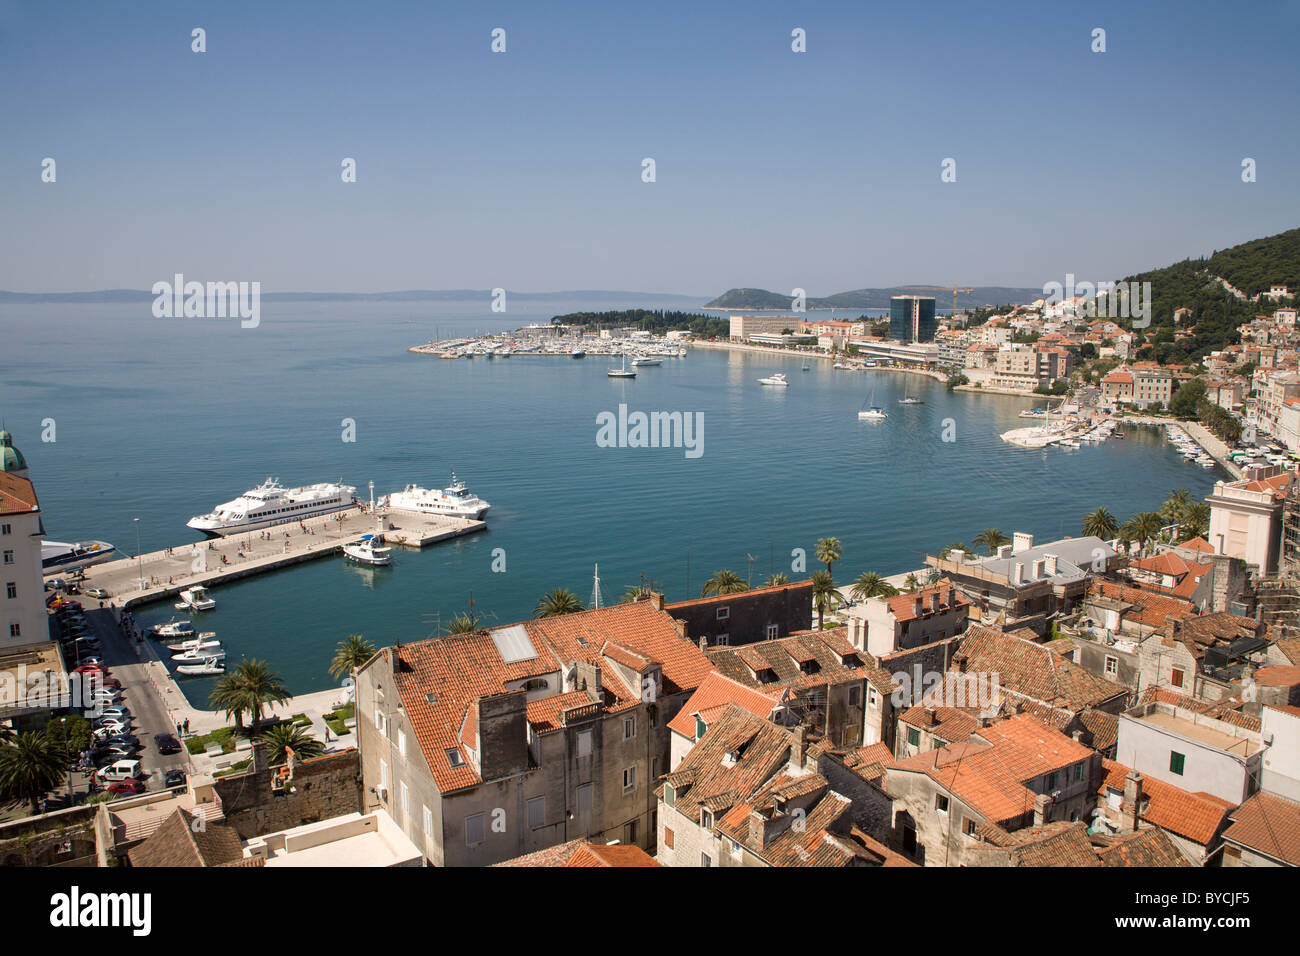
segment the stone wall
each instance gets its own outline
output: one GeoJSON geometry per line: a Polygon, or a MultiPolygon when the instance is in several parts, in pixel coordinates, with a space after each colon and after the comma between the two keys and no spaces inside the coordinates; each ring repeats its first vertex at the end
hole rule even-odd
{"type": "Polygon", "coordinates": [[[234,827],[242,840],[280,830],[287,829],[353,812],[363,812],[359,779],[361,757],[356,749],[296,763],[288,786],[276,788],[271,785],[282,769],[269,767],[254,754],[254,770],[215,779],[214,785],[227,822],[234,827]]]}

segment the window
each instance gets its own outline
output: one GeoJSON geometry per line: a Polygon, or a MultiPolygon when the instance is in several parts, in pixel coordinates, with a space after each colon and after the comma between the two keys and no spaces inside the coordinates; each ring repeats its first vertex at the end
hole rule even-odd
{"type": "Polygon", "coordinates": [[[972,837],[975,835],[977,827],[977,821],[970,818],[965,818],[963,822],[963,827],[965,834],[972,837]]]}
{"type": "Polygon", "coordinates": [[[739,842],[729,838],[728,843],[732,857],[737,860],[742,859],[742,848],[739,842]]]}
{"type": "Polygon", "coordinates": [[[1074,780],[1078,781],[1083,779],[1084,765],[1081,763],[1074,766],[1074,780]]]}
{"type": "Polygon", "coordinates": [[[1109,677],[1117,676],[1119,659],[1112,656],[1107,656],[1105,659],[1105,674],[1109,677]]]}
{"type": "Polygon", "coordinates": [[[426,804],[423,808],[423,828],[424,832],[427,836],[432,834],[433,826],[432,813],[429,807],[426,804]]]}
{"type": "Polygon", "coordinates": [[[383,714],[377,707],[375,713],[375,726],[378,731],[386,735],[386,722],[383,714]]]}
{"type": "Polygon", "coordinates": [[[6,586],[7,598],[10,599],[15,599],[17,596],[17,587],[15,582],[8,582],[6,586]]]}
{"type": "Polygon", "coordinates": [[[1184,673],[1182,669],[1174,668],[1171,673],[1171,683],[1176,687],[1182,687],[1184,682],[1184,673]]]}
{"type": "Polygon", "coordinates": [[[11,638],[16,638],[21,637],[21,633],[20,624],[16,623],[11,623],[9,627],[9,634],[11,638]]]}
{"type": "Polygon", "coordinates": [[[636,767],[628,767],[623,772],[623,789],[624,793],[628,793],[636,789],[636,767]]]}
{"type": "Polygon", "coordinates": [[[707,725],[700,716],[696,715],[696,723],[695,740],[697,741],[701,739],[707,729],[707,725]]]}
{"type": "Polygon", "coordinates": [[[729,607],[719,607],[716,612],[716,620],[720,621],[729,620],[729,607]]]}
{"type": "Polygon", "coordinates": [[[674,833],[672,829],[665,827],[664,830],[664,844],[667,849],[674,849],[674,833]]]}
{"type": "Polygon", "coordinates": [[[404,758],[406,757],[406,736],[403,730],[398,730],[398,748],[400,756],[404,758]]]}
{"type": "Polygon", "coordinates": [[[591,756],[592,748],[592,732],[589,728],[579,732],[577,736],[577,754],[578,758],[585,758],[591,756]]]}
{"type": "Polygon", "coordinates": [[[701,808],[700,822],[701,827],[708,830],[711,830],[714,824],[714,816],[712,812],[706,808],[701,808]]]}
{"type": "Polygon", "coordinates": [[[408,812],[409,798],[408,786],[403,782],[399,785],[400,799],[400,807],[403,813],[408,812]]]}
{"type": "Polygon", "coordinates": [[[729,633],[722,633],[715,636],[714,643],[717,646],[729,646],[729,633]]]}
{"type": "Polygon", "coordinates": [[[3,563],[6,565],[10,565],[14,564],[14,550],[5,550],[3,553],[3,563]]]}
{"type": "Polygon", "coordinates": [[[0,526],[0,535],[7,535],[11,534],[11,524],[6,523],[0,526]]]}
{"type": "Polygon", "coordinates": [[[465,830],[466,846],[472,846],[484,842],[484,814],[479,813],[466,817],[465,823],[465,830]]]}
{"type": "Polygon", "coordinates": [[[578,812],[580,815],[590,813],[593,805],[593,785],[589,783],[578,786],[577,792],[577,802],[578,812]]]}
{"type": "Polygon", "coordinates": [[[935,806],[936,812],[944,813],[948,813],[949,801],[948,797],[942,794],[936,794],[935,806]]]}
{"type": "Polygon", "coordinates": [[[868,687],[868,698],[869,702],[872,706],[876,705],[878,700],[877,693],[874,687],[868,687]]]}
{"type": "Polygon", "coordinates": [[[771,624],[766,626],[766,639],[771,640],[779,638],[779,626],[776,624],[771,624]]]}
{"type": "Polygon", "coordinates": [[[380,762],[380,788],[386,790],[389,785],[389,770],[387,762],[381,759],[380,762]]]}
{"type": "Polygon", "coordinates": [[[449,748],[444,751],[452,768],[458,768],[464,766],[465,762],[459,749],[455,748],[449,748]]]}
{"type": "Polygon", "coordinates": [[[903,838],[902,842],[904,852],[910,856],[915,856],[917,851],[916,829],[911,823],[904,823],[902,828],[903,838]]]}
{"type": "Polygon", "coordinates": [[[623,717],[623,740],[629,740],[635,737],[636,729],[636,720],[634,715],[623,717]]]}
{"type": "Polygon", "coordinates": [[[707,868],[712,866],[713,862],[710,856],[707,854],[701,853],[701,866],[707,868]]]}
{"type": "Polygon", "coordinates": [[[1170,772],[1180,776],[1184,774],[1185,755],[1171,751],[1170,762],[1170,772]]]}
{"type": "Polygon", "coordinates": [[[860,688],[855,686],[849,689],[848,698],[848,702],[850,706],[857,706],[859,702],[860,688]]]}
{"type": "Polygon", "coordinates": [[[527,800],[527,809],[528,823],[529,827],[535,829],[544,825],[545,809],[545,796],[540,796],[527,800]]]}
{"type": "Polygon", "coordinates": [[[1056,789],[1058,780],[1058,775],[1055,771],[1047,775],[1045,789],[1049,791],[1056,789]]]}
{"type": "Polygon", "coordinates": [[[638,820],[632,820],[624,826],[624,843],[628,845],[636,845],[638,841],[638,820]]]}
{"type": "Polygon", "coordinates": [[[920,740],[919,730],[914,727],[909,727],[907,733],[907,741],[910,746],[919,746],[920,740]]]}

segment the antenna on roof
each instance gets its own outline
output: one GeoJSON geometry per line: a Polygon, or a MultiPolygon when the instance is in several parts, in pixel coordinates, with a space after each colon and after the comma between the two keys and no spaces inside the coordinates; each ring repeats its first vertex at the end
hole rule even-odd
{"type": "Polygon", "coordinates": [[[594,573],[593,590],[589,604],[591,609],[599,609],[601,606],[601,601],[600,582],[598,570],[598,563],[594,567],[594,573]]]}

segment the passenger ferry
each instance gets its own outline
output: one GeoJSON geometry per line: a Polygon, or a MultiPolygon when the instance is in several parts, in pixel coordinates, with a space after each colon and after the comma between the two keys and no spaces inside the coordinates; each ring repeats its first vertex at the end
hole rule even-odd
{"type": "Polygon", "coordinates": [[[42,572],[46,575],[58,572],[74,570],[119,557],[114,546],[104,541],[94,541],[74,543],[66,543],[51,541],[42,541],[41,547],[42,559],[42,572]]]}
{"type": "Polygon", "coordinates": [[[355,487],[332,483],[320,483],[292,489],[284,489],[277,480],[268,478],[262,485],[246,492],[238,498],[220,505],[211,513],[193,517],[186,525],[214,537],[309,519],[346,509],[355,504],[355,487]]]}
{"type": "Polygon", "coordinates": [[[415,485],[407,485],[401,492],[393,493],[380,499],[378,507],[420,513],[439,514],[462,518],[479,519],[490,509],[490,505],[468,491],[464,483],[457,480],[453,471],[450,485],[444,489],[428,489],[415,485]]]}

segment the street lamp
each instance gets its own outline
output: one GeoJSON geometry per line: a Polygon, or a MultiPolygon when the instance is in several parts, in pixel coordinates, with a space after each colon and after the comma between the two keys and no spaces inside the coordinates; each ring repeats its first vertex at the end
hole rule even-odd
{"type": "Polygon", "coordinates": [[[139,589],[142,593],[144,589],[142,570],[142,559],[140,541],[140,531],[139,518],[135,516],[132,520],[136,527],[137,543],[137,555],[139,582],[139,589]]]}

